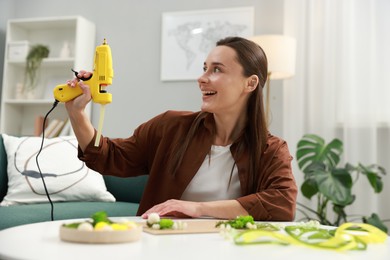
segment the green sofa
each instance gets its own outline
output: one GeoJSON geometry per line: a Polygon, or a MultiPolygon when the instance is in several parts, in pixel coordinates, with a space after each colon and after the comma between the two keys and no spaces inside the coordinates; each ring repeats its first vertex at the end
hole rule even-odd
{"type": "MultiPolygon", "coordinates": [[[[95,212],[105,210],[110,217],[124,216],[135,216],[138,208],[140,199],[142,195],[147,178],[147,176],[143,176],[130,178],[121,178],[110,176],[104,176],[105,183],[108,191],[116,198],[116,202],[54,202],[54,220],[59,220],[79,218],[88,218],[95,212]]],[[[26,224],[47,221],[51,221],[51,207],[49,201],[48,203],[30,204],[7,206],[0,206],[0,230],[11,227],[26,224]]],[[[7,168],[7,155],[4,146],[2,137],[0,134],[0,202],[4,198],[7,192],[8,185],[7,168]]]]}

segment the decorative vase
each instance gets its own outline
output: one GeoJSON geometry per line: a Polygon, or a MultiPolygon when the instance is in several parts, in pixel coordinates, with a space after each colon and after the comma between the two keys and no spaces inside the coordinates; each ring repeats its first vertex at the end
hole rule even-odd
{"type": "Polygon", "coordinates": [[[25,98],[30,100],[35,99],[37,98],[36,94],[37,94],[36,88],[29,88],[24,91],[24,96],[25,98]]]}
{"type": "Polygon", "coordinates": [[[22,83],[18,83],[16,84],[15,93],[15,99],[23,99],[24,97],[24,87],[22,83]]]}

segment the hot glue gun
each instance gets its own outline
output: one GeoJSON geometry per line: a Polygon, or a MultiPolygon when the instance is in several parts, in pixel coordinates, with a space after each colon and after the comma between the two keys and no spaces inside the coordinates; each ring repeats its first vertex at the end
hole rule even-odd
{"type": "MultiPolygon", "coordinates": [[[[91,92],[92,100],[96,103],[102,104],[112,103],[112,95],[106,92],[105,87],[112,84],[113,73],[112,64],[112,60],[111,49],[104,38],[103,45],[97,46],[95,52],[93,73],[90,78],[81,78],[85,84],[89,85],[91,92]]],[[[69,101],[82,94],[81,88],[77,86],[75,87],[71,87],[66,84],[62,84],[55,87],[53,91],[55,99],[61,102],[65,102],[69,101]]],[[[76,76],[77,78],[77,72],[72,69],[76,76]]]]}
{"type": "MultiPolygon", "coordinates": [[[[91,92],[92,100],[96,103],[101,104],[100,117],[98,130],[97,135],[95,142],[95,146],[99,146],[100,137],[104,119],[104,111],[105,105],[112,102],[112,94],[107,92],[105,89],[107,86],[112,84],[113,74],[111,49],[104,38],[102,45],[96,47],[93,72],[92,76],[88,78],[80,78],[85,84],[89,85],[91,92]]],[[[71,87],[66,84],[62,84],[55,87],[53,91],[54,97],[57,101],[62,102],[66,102],[71,100],[75,98],[83,93],[81,89],[77,84],[76,87],[71,87]]],[[[77,77],[78,72],[72,69],[76,76],[77,77]]]]}

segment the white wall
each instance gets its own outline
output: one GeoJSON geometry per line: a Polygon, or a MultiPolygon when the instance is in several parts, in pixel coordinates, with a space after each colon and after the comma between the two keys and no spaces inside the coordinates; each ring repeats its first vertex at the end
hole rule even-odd
{"type": "MultiPolygon", "coordinates": [[[[7,20],[11,18],[15,15],[14,12],[14,4],[10,1],[1,1],[0,4],[0,82],[2,82],[3,72],[3,65],[5,49],[5,38],[6,32],[7,20]]],[[[0,96],[1,98],[2,88],[0,88],[0,96]]]]}
{"type": "MultiPolygon", "coordinates": [[[[106,106],[106,113],[103,134],[113,137],[128,137],[139,124],[168,109],[198,111],[201,99],[196,81],[162,82],[160,76],[161,17],[163,12],[184,11],[249,6],[255,6],[255,34],[280,34],[283,30],[283,0],[199,0],[195,1],[169,0],[160,1],[152,0],[116,0],[112,1],[94,0],[69,0],[65,1],[53,0],[0,0],[0,68],[2,68],[6,22],[8,18],[42,17],[55,16],[81,15],[94,22],[97,27],[96,45],[101,44],[102,38],[107,38],[112,50],[115,75],[113,83],[107,90],[113,94],[113,103],[106,106]]],[[[272,107],[273,121],[271,129],[275,134],[282,135],[282,109],[281,105],[282,89],[282,82],[275,80],[272,84],[272,107]]],[[[94,106],[92,121],[96,127],[99,117],[99,106],[94,106]]]]}

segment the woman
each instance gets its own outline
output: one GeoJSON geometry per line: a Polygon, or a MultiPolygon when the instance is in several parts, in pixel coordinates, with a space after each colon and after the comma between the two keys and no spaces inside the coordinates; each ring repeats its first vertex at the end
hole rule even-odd
{"type": "MultiPolygon", "coordinates": [[[[241,215],[251,215],[257,220],[270,220],[291,221],[294,217],[297,189],[291,168],[291,157],[286,142],[268,133],[264,117],[262,90],[267,78],[267,59],[262,49],[252,41],[238,37],[228,37],[217,42],[217,46],[210,52],[204,64],[204,72],[198,80],[203,101],[200,112],[167,111],[139,126],[131,137],[117,139],[101,138],[99,147],[93,147],[96,132],[83,110],[91,98],[89,87],[79,82],[84,94],[65,104],[75,133],[79,143],[79,157],[91,168],[103,174],[125,177],[143,175],[150,175],[137,213],[145,218],[151,213],[157,213],[161,216],[188,217],[200,217],[205,216],[226,219],[231,219],[241,215]]],[[[89,72],[81,71],[77,78],[67,83],[72,87],[76,86],[79,78],[91,76],[89,72]]]]}

